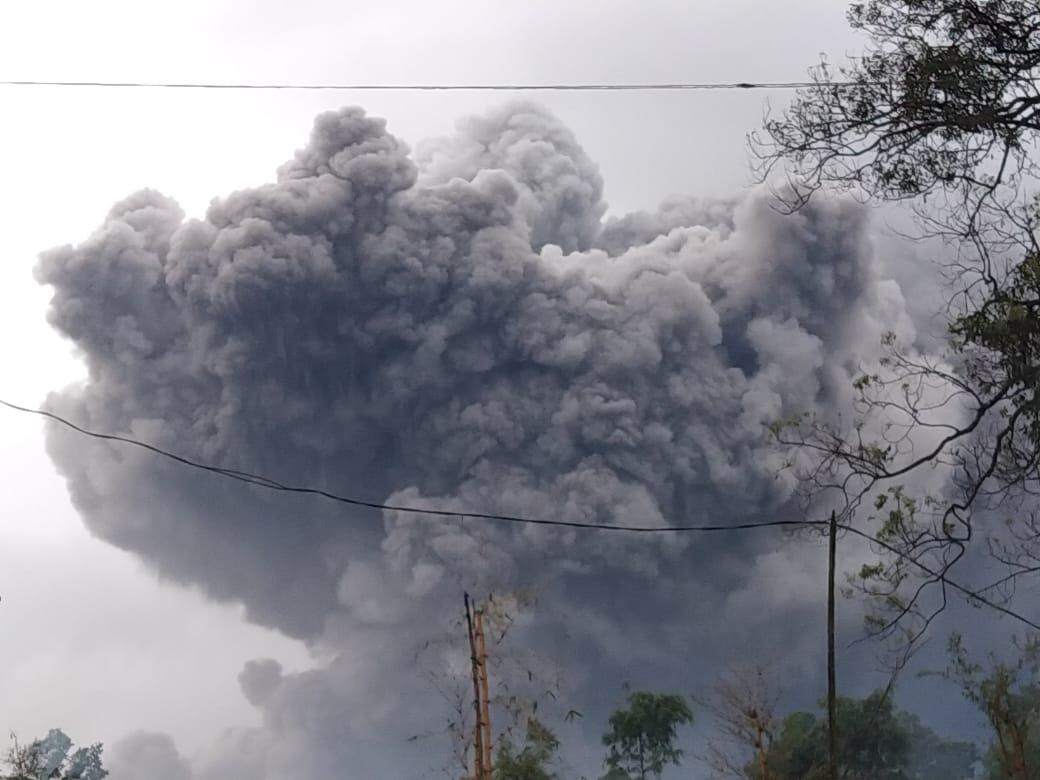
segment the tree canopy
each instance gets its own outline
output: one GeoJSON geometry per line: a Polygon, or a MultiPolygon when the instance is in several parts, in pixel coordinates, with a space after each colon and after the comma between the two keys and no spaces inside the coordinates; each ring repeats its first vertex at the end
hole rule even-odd
{"type": "Polygon", "coordinates": [[[980,759],[979,749],[974,742],[945,739],[923,724],[917,716],[902,712],[899,716],[900,723],[907,731],[910,743],[910,754],[907,770],[908,777],[912,780],[966,780],[974,777],[975,765],[980,759]]]}
{"type": "Polygon", "coordinates": [[[609,748],[607,760],[608,778],[615,780],[623,778],[636,778],[643,780],[660,775],[667,764],[678,765],[684,752],[677,747],[678,727],[693,723],[693,712],[684,698],[678,695],[646,692],[633,692],[627,698],[627,707],[616,710],[609,718],[609,730],[603,737],[603,744],[609,748]]]}
{"type": "MultiPolygon", "coordinates": [[[[966,780],[973,776],[978,751],[972,743],[950,741],[939,736],[922,724],[915,716],[897,711],[883,690],[862,699],[839,697],[837,701],[837,721],[839,776],[845,780],[966,780]]],[[[770,780],[825,780],[828,776],[826,720],[808,712],[795,712],[784,718],[767,754],[767,765],[770,780]]],[[[745,775],[750,780],[763,780],[760,762],[752,761],[746,766],[745,775]]]]}
{"type": "Polygon", "coordinates": [[[16,739],[6,755],[6,771],[1,780],[103,780],[109,773],[103,768],[102,759],[103,746],[99,743],[73,750],[72,740],[59,729],[51,729],[46,737],[35,740],[28,744],[19,744],[16,739]]]}
{"type": "Polygon", "coordinates": [[[1040,639],[1032,637],[1021,643],[1014,642],[1015,657],[1013,661],[1002,660],[991,654],[985,664],[972,659],[961,637],[955,634],[949,641],[950,661],[944,676],[958,683],[966,699],[973,703],[986,717],[991,727],[994,739],[986,762],[989,780],[1030,780],[1040,774],[1040,639]]]}
{"type": "Polygon", "coordinates": [[[708,739],[702,758],[718,776],[745,779],[749,760],[757,765],[761,780],[771,780],[768,763],[769,751],[778,729],[776,710],[779,695],[766,666],[735,666],[715,684],[710,695],[695,701],[714,717],[716,735],[708,739]]]}
{"type": "Polygon", "coordinates": [[[914,198],[943,191],[974,199],[997,186],[1020,184],[1019,176],[1035,169],[1029,150],[1040,128],[1040,23],[1040,4],[1035,0],[870,0],[852,3],[847,16],[852,27],[865,33],[869,42],[863,54],[833,68],[825,61],[811,71],[815,85],[803,92],[781,116],[767,118],[764,135],[752,137],[766,173],[784,161],[796,194],[803,197],[826,185],[852,189],[883,200],[914,198]],[[987,174],[982,171],[995,161],[997,167],[987,174]]]}
{"type": "MultiPolygon", "coordinates": [[[[908,780],[905,772],[909,758],[909,736],[895,715],[890,698],[877,693],[860,701],[840,696],[837,700],[837,724],[839,768],[840,776],[849,780],[908,780]]],[[[776,780],[823,780],[828,777],[827,724],[810,712],[796,712],[785,718],[767,756],[770,771],[776,780]]],[[[754,763],[748,767],[748,776],[754,780],[761,780],[760,768],[754,763]]]]}
{"type": "Polygon", "coordinates": [[[557,780],[559,776],[552,768],[559,746],[559,740],[551,730],[532,716],[527,722],[524,746],[518,750],[507,737],[500,741],[494,768],[494,780],[557,780]]]}
{"type": "Polygon", "coordinates": [[[911,202],[920,226],[914,237],[942,238],[950,340],[947,353],[928,357],[888,336],[883,360],[856,380],[857,401],[854,413],[839,421],[817,419],[810,410],[773,428],[780,443],[797,448],[811,461],[800,472],[808,489],[842,494],[847,522],[865,505],[887,551],[883,561],[865,568],[855,583],[879,605],[869,630],[913,644],[944,604],[950,572],[979,540],[1009,569],[1007,575],[979,585],[974,592],[1005,597],[1016,579],[1040,570],[1040,529],[1035,500],[1040,484],[1040,169],[1033,152],[1040,137],[1040,2],[1036,0],[866,0],[851,4],[847,19],[868,38],[865,52],[835,67],[825,61],[811,71],[813,84],[751,138],[765,180],[783,172],[787,182],[776,190],[783,207],[795,210],[820,190],[844,190],[869,200],[911,202]],[[937,469],[948,475],[948,486],[934,495],[915,495],[913,473],[937,469]],[[928,593],[938,593],[931,606],[923,606],[928,593]]]}

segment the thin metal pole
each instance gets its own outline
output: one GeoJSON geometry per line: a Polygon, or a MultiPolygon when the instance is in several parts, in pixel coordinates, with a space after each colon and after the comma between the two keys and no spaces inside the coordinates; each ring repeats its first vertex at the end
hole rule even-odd
{"type": "Polygon", "coordinates": [[[827,694],[828,724],[829,780],[838,780],[837,734],[836,713],[836,675],[835,652],[835,591],[837,524],[836,513],[832,510],[829,526],[828,602],[827,607],[827,662],[828,690],[827,694]]]}

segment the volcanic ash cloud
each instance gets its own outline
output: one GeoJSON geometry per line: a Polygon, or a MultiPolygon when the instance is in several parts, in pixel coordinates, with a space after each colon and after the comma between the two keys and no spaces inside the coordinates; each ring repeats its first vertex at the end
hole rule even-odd
{"type": "MultiPolygon", "coordinates": [[[[783,216],[757,191],[724,203],[672,199],[658,211],[606,219],[601,175],[567,128],[537,106],[520,103],[460,123],[457,136],[422,145],[416,157],[377,120],[354,107],[318,116],[309,142],[265,185],[216,199],[203,219],[187,219],[170,197],[143,190],[118,203],[87,241],[43,254],[37,278],[54,289],[49,320],[79,347],[90,373],[86,382],[52,396],[48,406],[93,429],[130,435],[192,458],[374,500],[447,509],[650,526],[744,520],[783,508],[791,490],[765,440],[764,423],[805,408],[833,409],[847,399],[852,371],[875,354],[883,329],[914,337],[898,286],[877,273],[864,211],[851,203],[822,201],[796,216],[783,216]]],[[[461,586],[501,589],[534,585],[583,615],[587,641],[602,644],[619,592],[644,594],[639,620],[667,619],[681,593],[741,586],[734,570],[753,569],[759,542],[733,538],[649,540],[385,513],[381,523],[372,512],[268,493],[52,427],[49,449],[92,533],[146,560],[165,577],[244,604],[251,619],[335,652],[327,667],[294,676],[265,661],[242,672],[245,692],[264,713],[264,727],[230,743],[214,767],[247,755],[253,777],[319,776],[373,729],[430,718],[415,680],[401,674],[421,640],[453,617],[461,586]]],[[[663,656],[690,638],[681,633],[659,637],[663,656]]]]}

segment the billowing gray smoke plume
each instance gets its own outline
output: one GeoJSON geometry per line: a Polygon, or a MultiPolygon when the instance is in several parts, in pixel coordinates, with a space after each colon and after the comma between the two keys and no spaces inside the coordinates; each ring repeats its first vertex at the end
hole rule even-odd
{"type": "MultiPolygon", "coordinates": [[[[203,220],[188,219],[167,196],[144,190],[117,204],[89,240],[44,254],[37,275],[54,290],[50,321],[81,348],[90,379],[50,399],[51,407],[94,429],[129,434],[188,456],[374,500],[442,508],[654,526],[696,522],[732,522],[788,512],[791,488],[766,442],[763,424],[792,411],[844,405],[856,366],[875,355],[884,329],[914,340],[899,287],[879,274],[859,206],[825,201],[797,216],[781,216],[760,191],[724,203],[668,202],[660,211],[606,219],[601,175],[567,129],[537,106],[520,104],[460,123],[457,137],[422,146],[416,157],[378,121],[353,108],[319,116],[308,144],[279,170],[276,182],[215,200],[203,220]]],[[[52,428],[49,448],[93,534],[140,556],[165,577],[244,604],[251,619],[333,652],[334,660],[317,670],[290,676],[271,660],[250,663],[239,678],[244,693],[264,714],[264,726],[224,741],[193,770],[205,777],[297,778],[402,776],[431,764],[430,754],[405,756],[403,737],[443,724],[442,702],[410,670],[417,645],[452,623],[463,589],[537,588],[546,607],[524,625],[530,643],[561,664],[574,701],[596,708],[596,690],[615,694],[621,681],[687,685],[693,657],[705,668],[753,631],[758,646],[805,650],[804,611],[817,603],[818,571],[772,535],[639,538],[358,511],[305,498],[277,496],[52,428]]],[[[123,755],[150,755],[180,778],[185,766],[163,739],[143,734],[123,746],[123,755]]]]}

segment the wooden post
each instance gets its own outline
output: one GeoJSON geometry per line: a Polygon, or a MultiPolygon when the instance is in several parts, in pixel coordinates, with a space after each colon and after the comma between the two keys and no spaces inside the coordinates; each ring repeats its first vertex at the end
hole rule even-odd
{"type": "Polygon", "coordinates": [[[759,763],[761,780],[770,780],[768,768],[765,739],[765,731],[763,727],[761,717],[756,713],[755,721],[756,733],[756,747],[759,763]]]}
{"type": "Polygon", "coordinates": [[[828,600],[827,611],[827,686],[829,775],[830,780],[838,780],[836,701],[835,635],[835,581],[836,559],[836,538],[837,530],[836,513],[832,510],[829,526],[828,600]]]}
{"type": "Polygon", "coordinates": [[[474,738],[474,780],[486,780],[487,774],[484,763],[485,755],[485,749],[483,743],[481,680],[473,612],[468,593],[464,593],[464,599],[465,611],[471,655],[471,666],[474,691],[474,711],[475,715],[474,738]]]}
{"type": "Polygon", "coordinates": [[[475,636],[481,688],[481,716],[480,721],[483,728],[482,742],[484,752],[483,767],[485,775],[481,780],[491,780],[493,772],[493,761],[492,754],[493,742],[490,719],[490,698],[488,678],[486,643],[483,616],[483,607],[475,612],[475,636]]]}

